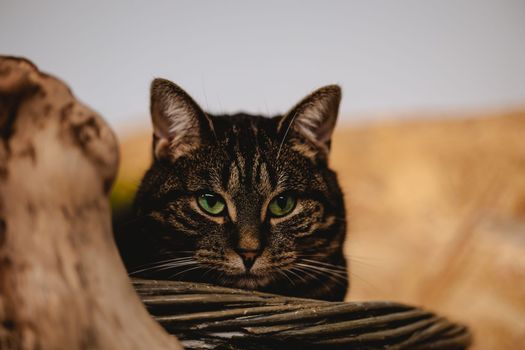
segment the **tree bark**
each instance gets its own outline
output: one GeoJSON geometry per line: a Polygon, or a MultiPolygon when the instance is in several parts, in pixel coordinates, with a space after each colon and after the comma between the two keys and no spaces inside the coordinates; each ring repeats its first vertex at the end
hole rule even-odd
{"type": "Polygon", "coordinates": [[[32,63],[18,58],[0,57],[0,349],[181,349],[177,339],[169,335],[150,317],[132,288],[113,241],[108,194],[118,166],[118,148],[116,138],[106,123],[92,110],[78,102],[64,83],[39,71],[32,63]]]}

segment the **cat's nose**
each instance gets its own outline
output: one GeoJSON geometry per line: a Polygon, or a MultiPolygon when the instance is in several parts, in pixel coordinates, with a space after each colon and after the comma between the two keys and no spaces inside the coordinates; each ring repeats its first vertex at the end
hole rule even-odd
{"type": "Polygon", "coordinates": [[[249,271],[255,262],[255,261],[260,254],[260,252],[261,251],[257,250],[237,249],[236,251],[239,255],[240,256],[247,271],[249,271]]]}

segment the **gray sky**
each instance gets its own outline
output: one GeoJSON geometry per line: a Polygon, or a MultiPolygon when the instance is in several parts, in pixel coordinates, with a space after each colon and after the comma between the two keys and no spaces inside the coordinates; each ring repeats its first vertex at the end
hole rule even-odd
{"type": "Polygon", "coordinates": [[[368,113],[422,110],[464,110],[525,105],[525,0],[468,0],[252,1],[47,1],[0,0],[0,53],[27,56],[43,69],[66,80],[79,98],[103,114],[115,126],[137,123],[147,115],[149,82],[155,77],[165,77],[181,85],[204,107],[214,112],[233,112],[241,110],[257,113],[282,113],[308,92],[324,84],[340,83],[344,91],[342,113],[347,120],[358,120],[368,113]]]}

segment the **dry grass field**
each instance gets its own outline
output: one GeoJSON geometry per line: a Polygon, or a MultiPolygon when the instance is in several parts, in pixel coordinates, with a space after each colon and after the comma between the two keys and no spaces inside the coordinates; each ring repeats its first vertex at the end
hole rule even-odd
{"type": "MultiPolygon", "coordinates": [[[[345,193],[349,216],[349,228],[346,251],[351,263],[351,290],[346,300],[394,300],[427,307],[470,325],[474,332],[476,349],[525,349],[525,109],[498,115],[457,118],[380,122],[369,125],[339,127],[334,138],[331,162],[337,171],[345,193]]],[[[122,167],[113,197],[115,206],[122,205],[133,191],[149,161],[149,129],[122,139],[122,167]]]]}

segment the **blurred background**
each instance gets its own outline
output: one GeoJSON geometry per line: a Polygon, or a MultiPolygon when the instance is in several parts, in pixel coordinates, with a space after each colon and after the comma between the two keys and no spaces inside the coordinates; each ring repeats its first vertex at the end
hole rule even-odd
{"type": "Polygon", "coordinates": [[[112,198],[116,210],[127,206],[150,160],[149,83],[155,77],[165,77],[181,85],[208,111],[218,113],[245,112],[265,114],[282,113],[310,91],[324,84],[339,83],[344,91],[340,120],[334,139],[331,162],[339,175],[346,197],[350,221],[346,250],[351,263],[351,288],[347,300],[389,299],[424,306],[471,325],[476,337],[475,349],[525,349],[525,4],[524,0],[276,1],[255,2],[237,1],[94,1],[89,2],[0,0],[0,53],[28,57],[43,70],[65,79],[79,98],[100,112],[112,125],[121,139],[122,167],[112,198]]]}

